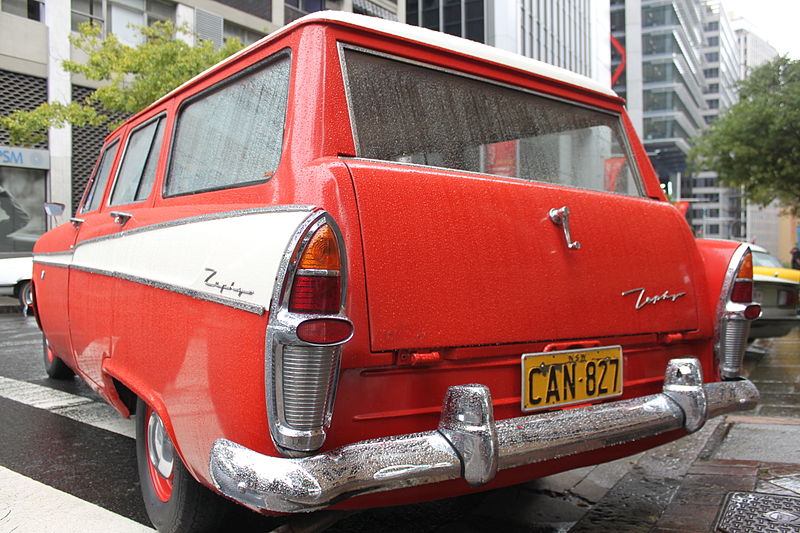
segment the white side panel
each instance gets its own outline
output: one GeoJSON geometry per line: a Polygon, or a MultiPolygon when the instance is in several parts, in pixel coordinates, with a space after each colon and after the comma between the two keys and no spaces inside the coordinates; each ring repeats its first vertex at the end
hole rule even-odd
{"type": "MultiPolygon", "coordinates": [[[[72,257],[71,267],[129,280],[224,303],[268,309],[280,262],[291,238],[299,226],[310,214],[310,210],[279,212],[233,213],[228,217],[217,215],[136,229],[105,238],[86,241],[78,245],[72,257]]],[[[40,255],[35,259],[46,263],[58,258],[66,263],[66,256],[40,255]]]]}

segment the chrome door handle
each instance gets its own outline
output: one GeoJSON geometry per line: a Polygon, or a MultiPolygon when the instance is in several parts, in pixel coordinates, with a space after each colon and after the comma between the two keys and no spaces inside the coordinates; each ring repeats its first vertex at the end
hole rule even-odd
{"type": "Polygon", "coordinates": [[[117,211],[111,211],[110,216],[115,220],[113,221],[123,227],[129,219],[133,217],[133,215],[129,213],[125,212],[117,211]]]}
{"type": "Polygon", "coordinates": [[[564,235],[568,249],[581,249],[581,244],[577,241],[572,241],[569,226],[569,220],[570,210],[566,205],[558,209],[554,208],[549,211],[549,218],[555,225],[563,227],[564,235]]]}
{"type": "Polygon", "coordinates": [[[70,220],[71,224],[76,228],[78,228],[84,221],[84,219],[75,217],[71,217],[70,220]]]}

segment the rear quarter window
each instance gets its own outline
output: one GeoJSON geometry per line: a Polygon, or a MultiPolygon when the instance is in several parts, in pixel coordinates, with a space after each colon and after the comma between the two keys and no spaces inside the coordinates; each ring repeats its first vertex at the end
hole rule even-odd
{"type": "Polygon", "coordinates": [[[174,196],[256,183],[267,180],[277,168],[281,153],[288,95],[290,71],[290,58],[288,52],[251,68],[190,100],[182,106],[178,116],[164,196],[174,196]]]}
{"type": "Polygon", "coordinates": [[[620,115],[475,78],[346,47],[342,47],[349,103],[359,157],[461,170],[638,196],[642,196],[642,188],[630,156],[620,115]]]}

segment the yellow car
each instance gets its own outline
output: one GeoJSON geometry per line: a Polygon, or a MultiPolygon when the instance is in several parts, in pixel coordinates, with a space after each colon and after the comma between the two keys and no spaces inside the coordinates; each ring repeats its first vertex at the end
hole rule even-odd
{"type": "Polygon", "coordinates": [[[750,247],[752,252],[753,264],[753,273],[783,279],[796,282],[800,282],[800,270],[788,268],[784,268],[779,259],[772,255],[762,247],[751,244],[750,247]]]}

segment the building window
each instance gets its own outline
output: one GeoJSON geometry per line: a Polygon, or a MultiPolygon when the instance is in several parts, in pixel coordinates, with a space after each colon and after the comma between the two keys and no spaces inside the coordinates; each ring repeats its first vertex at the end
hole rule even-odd
{"type": "Polygon", "coordinates": [[[719,62],[719,53],[717,52],[709,52],[711,53],[706,53],[705,56],[706,61],[711,62],[719,62]]]}
{"type": "Polygon", "coordinates": [[[618,10],[611,13],[611,17],[610,19],[612,32],[625,30],[625,10],[618,10]]]}
{"type": "Polygon", "coordinates": [[[44,21],[44,2],[41,0],[2,0],[2,11],[15,15],[27,18],[31,20],[42,22],[44,21]]]}
{"type": "Polygon", "coordinates": [[[164,0],[104,0],[72,0],[71,7],[71,26],[73,31],[77,31],[80,24],[86,22],[91,22],[103,26],[105,33],[113,33],[124,44],[134,46],[140,44],[144,38],[134,26],[148,26],[158,21],[175,20],[175,4],[164,0]]]}
{"type": "Polygon", "coordinates": [[[285,24],[291,22],[309,13],[320,11],[324,9],[324,0],[285,0],[285,11],[284,9],[285,24]]]}
{"type": "Polygon", "coordinates": [[[708,234],[713,235],[719,235],[720,231],[720,226],[717,224],[710,224],[708,227],[708,234]]]}
{"type": "Polygon", "coordinates": [[[226,40],[232,38],[236,38],[246,45],[250,44],[264,37],[264,34],[251,30],[248,28],[235,24],[225,20],[223,23],[223,38],[226,40]]]}
{"type": "Polygon", "coordinates": [[[704,27],[704,31],[718,31],[719,29],[719,22],[717,21],[707,23],[704,27]]]}
{"type": "Polygon", "coordinates": [[[703,72],[704,77],[709,78],[719,78],[719,69],[717,68],[711,68],[707,69],[704,69],[703,72]]]}
{"type": "Polygon", "coordinates": [[[708,37],[707,42],[708,46],[719,46],[719,37],[717,36],[710,36],[712,37],[708,37]]]}
{"type": "Polygon", "coordinates": [[[467,38],[479,42],[485,42],[485,29],[484,0],[407,0],[406,9],[406,23],[435,30],[440,30],[446,33],[467,38]],[[462,21],[462,12],[464,16],[462,21]]]}
{"type": "Polygon", "coordinates": [[[707,101],[708,107],[710,109],[719,109],[719,99],[711,99],[707,101]]]}
{"type": "Polygon", "coordinates": [[[105,17],[103,11],[102,0],[72,0],[71,7],[71,29],[76,32],[80,24],[88,22],[104,26],[105,17]]]}
{"type": "Polygon", "coordinates": [[[232,7],[244,12],[266,20],[272,20],[272,2],[264,0],[215,0],[218,2],[232,7]]]}

